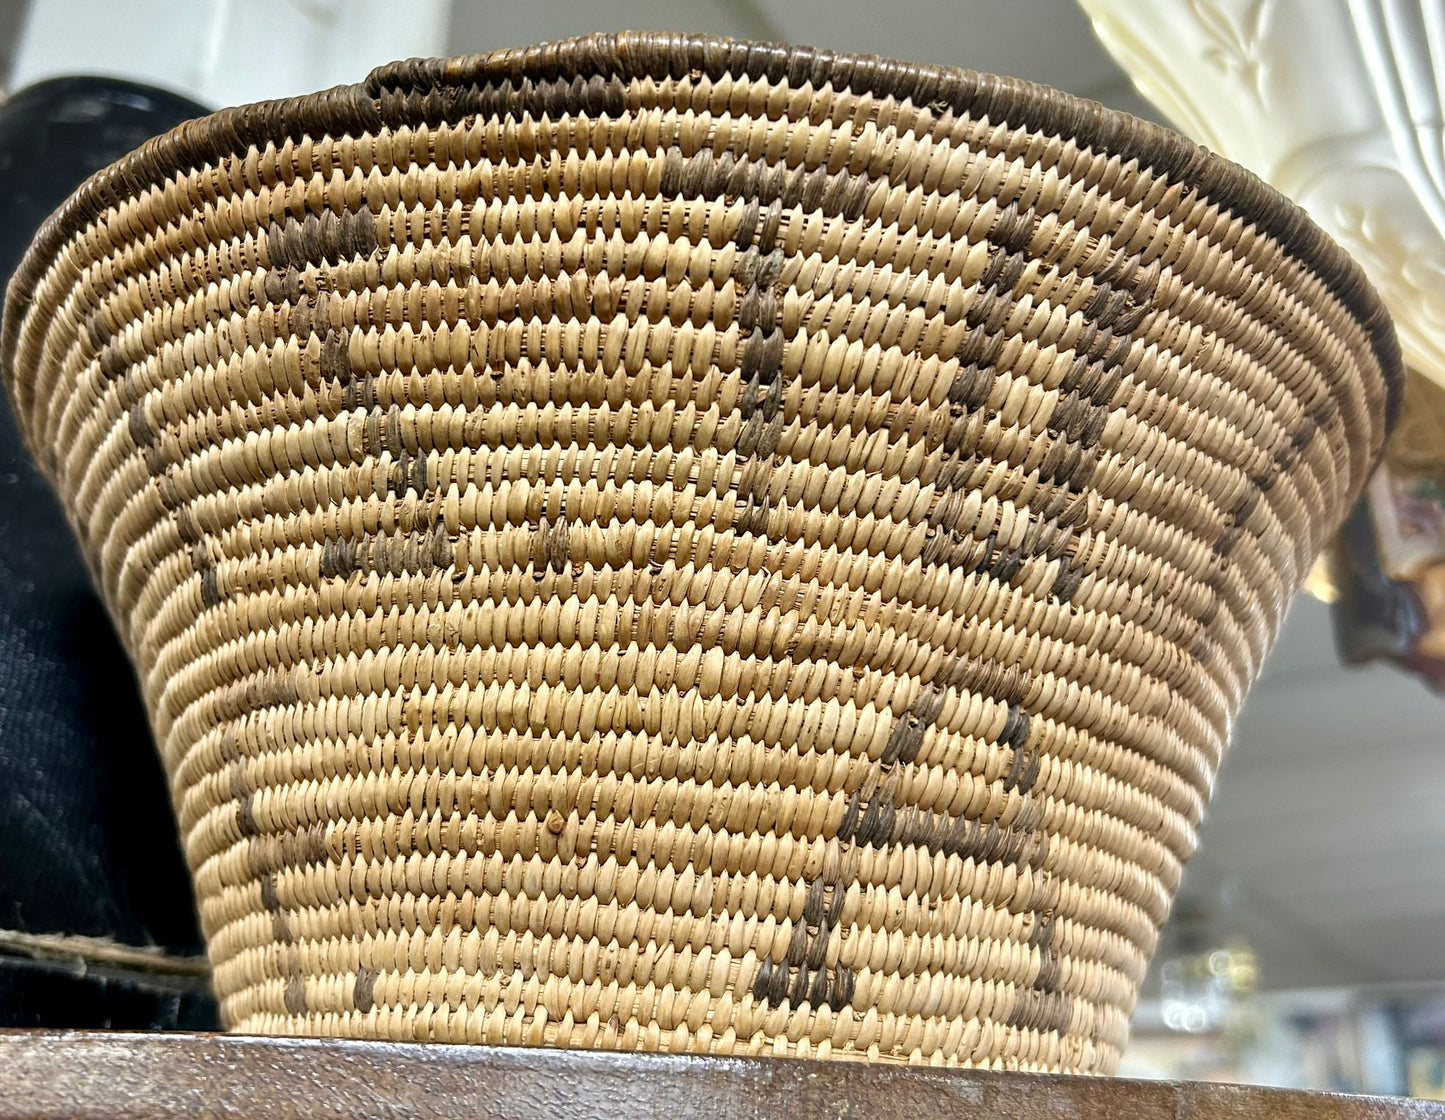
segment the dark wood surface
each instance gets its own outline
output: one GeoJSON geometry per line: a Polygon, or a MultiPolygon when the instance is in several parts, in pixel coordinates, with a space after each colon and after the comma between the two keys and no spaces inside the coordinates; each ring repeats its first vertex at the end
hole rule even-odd
{"type": "Polygon", "coordinates": [[[765,1059],[701,1058],[472,1047],[265,1039],[235,1036],[0,1031],[0,1118],[246,1118],[250,1120],[330,1120],[338,1118],[448,1117],[469,1120],[568,1120],[736,1118],[791,1120],[830,1118],[1001,1120],[1415,1120],[1445,1117],[1445,1104],[1287,1092],[1198,1083],[1169,1083],[765,1059]]]}

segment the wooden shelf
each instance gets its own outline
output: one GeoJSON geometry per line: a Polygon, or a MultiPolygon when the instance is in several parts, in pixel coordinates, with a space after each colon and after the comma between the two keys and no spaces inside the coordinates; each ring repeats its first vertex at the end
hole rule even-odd
{"type": "Polygon", "coordinates": [[[342,1118],[443,1117],[470,1120],[566,1120],[747,1118],[751,1120],[869,1117],[878,1120],[1227,1120],[1445,1120],[1445,1103],[1276,1091],[1201,1083],[1169,1083],[770,1059],[735,1059],[203,1035],[0,1031],[0,1117],[32,1120],[209,1117],[255,1120],[338,1120],[342,1118]]]}

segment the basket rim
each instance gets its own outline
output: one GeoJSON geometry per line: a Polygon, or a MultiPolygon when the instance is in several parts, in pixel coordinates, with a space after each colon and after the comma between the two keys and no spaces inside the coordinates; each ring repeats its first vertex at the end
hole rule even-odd
{"type": "Polygon", "coordinates": [[[814,85],[928,103],[1075,141],[1100,153],[1132,160],[1190,189],[1274,239],[1283,251],[1307,268],[1349,309],[1369,336],[1386,384],[1386,428],[1393,428],[1402,403],[1404,374],[1400,348],[1388,309],[1358,263],[1294,202],[1249,170],[1160,125],[1041,84],[948,66],[910,63],[880,56],[695,34],[629,31],[594,34],[461,57],[408,59],[378,66],[361,82],[305,95],[228,108],[181,124],[92,175],[40,227],[7,286],[0,338],[0,375],[14,394],[17,385],[14,361],[20,323],[57,251],[108,208],[165,180],[251,147],[322,132],[364,131],[436,123],[467,114],[468,99],[501,82],[559,78],[738,77],[814,85]]]}

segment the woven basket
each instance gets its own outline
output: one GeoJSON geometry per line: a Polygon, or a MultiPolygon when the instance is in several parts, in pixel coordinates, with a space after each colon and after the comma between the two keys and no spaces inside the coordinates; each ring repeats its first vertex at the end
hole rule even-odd
{"type": "Polygon", "coordinates": [[[173,791],[226,1021],[238,1031],[654,1050],[882,1058],[1064,1070],[1110,1070],[1240,701],[1317,549],[1363,486],[1398,393],[1398,356],[1388,317],[1354,265],[1292,206],[1243,171],[1156,127],[1037,86],[958,71],[694,37],[609,35],[461,60],[397,63],[355,87],[217,114],[158,139],[89,182],[41,233],[9,292],[2,367],[27,438],[61,493],[139,674],[173,791]]]}

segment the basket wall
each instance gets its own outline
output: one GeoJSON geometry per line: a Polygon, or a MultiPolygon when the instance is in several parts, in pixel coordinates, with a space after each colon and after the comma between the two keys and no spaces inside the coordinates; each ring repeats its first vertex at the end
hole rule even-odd
{"type": "Polygon", "coordinates": [[[398,64],[357,88],[211,117],[145,149],[85,192],[44,232],[12,294],[3,359],[19,417],[66,505],[139,673],[175,797],[226,1021],[238,1031],[659,1050],[872,1057],[1067,1070],[1111,1070],[1239,704],[1313,555],[1354,498],[1381,446],[1396,360],[1388,321],[1349,263],[1266,188],[1157,129],[1033,87],[971,75],[701,40],[612,36],[458,62],[398,64]]]}

